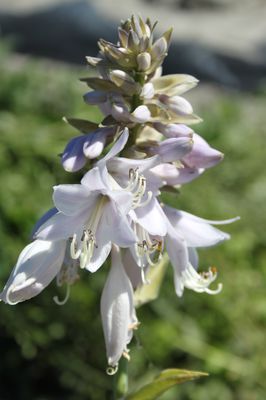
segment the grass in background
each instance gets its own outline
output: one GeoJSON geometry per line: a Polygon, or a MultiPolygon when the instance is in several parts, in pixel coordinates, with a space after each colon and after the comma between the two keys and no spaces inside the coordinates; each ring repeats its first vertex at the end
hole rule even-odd
{"type": "MultiPolygon", "coordinates": [[[[196,181],[184,187],[177,198],[170,197],[166,200],[176,207],[206,218],[223,219],[240,215],[242,220],[224,228],[232,234],[232,240],[215,248],[205,249],[199,253],[202,269],[214,264],[219,270],[219,279],[224,285],[223,292],[216,297],[187,291],[181,300],[175,297],[170,267],[159,299],[139,309],[138,314],[142,322],[132,349],[132,360],[129,367],[132,387],[144,381],[159,369],[171,367],[205,370],[212,376],[199,382],[184,384],[161,397],[165,400],[177,399],[188,400],[265,400],[266,351],[265,346],[266,312],[265,284],[266,274],[266,241],[265,108],[266,98],[264,94],[250,95],[222,92],[204,87],[193,92],[193,105],[205,122],[194,128],[213,145],[225,153],[225,160],[218,166],[208,171],[196,181]]],[[[59,156],[67,141],[77,133],[61,121],[63,115],[98,119],[97,113],[82,102],[82,95],[87,89],[77,80],[87,72],[44,61],[31,61],[11,56],[2,53],[0,96],[0,239],[1,243],[0,262],[0,279],[3,285],[20,251],[28,242],[31,230],[38,217],[51,206],[52,185],[77,182],[80,174],[66,174],[61,167],[59,156]]],[[[58,292],[54,284],[38,297],[15,307],[0,304],[1,399],[67,400],[102,399],[111,386],[110,378],[105,375],[106,365],[99,313],[99,301],[106,271],[103,267],[97,274],[81,273],[81,279],[74,287],[69,301],[65,307],[57,307],[51,298],[58,292]]]]}

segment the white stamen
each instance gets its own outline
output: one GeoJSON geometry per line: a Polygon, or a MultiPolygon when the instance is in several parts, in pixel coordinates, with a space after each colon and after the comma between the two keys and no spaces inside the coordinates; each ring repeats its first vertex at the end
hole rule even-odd
{"type": "Polygon", "coordinates": [[[94,232],[96,232],[102,215],[102,211],[105,204],[107,200],[106,196],[102,196],[96,206],[87,223],[88,228],[84,230],[81,238],[78,243],[76,234],[73,235],[72,241],[70,245],[70,255],[73,260],[79,259],[80,264],[80,268],[83,269],[89,264],[94,252],[94,248],[97,247],[94,232]]]}
{"type": "MultiPolygon", "coordinates": [[[[155,266],[159,260],[162,252],[162,242],[159,240],[151,239],[148,232],[144,230],[141,226],[137,224],[133,224],[133,228],[135,233],[139,240],[135,245],[135,253],[137,257],[137,263],[140,268],[144,267],[148,264],[152,266],[155,266]],[[150,256],[159,251],[159,256],[157,256],[155,262],[150,256]]],[[[142,270],[142,279],[143,283],[147,283],[144,272],[142,270]]]]}
{"type": "Polygon", "coordinates": [[[139,174],[137,167],[134,171],[134,169],[130,169],[129,172],[129,183],[127,187],[123,190],[129,191],[132,191],[136,186],[138,184],[139,174]]]}
{"type": "Polygon", "coordinates": [[[142,202],[141,204],[141,201],[138,205],[138,207],[142,207],[147,205],[151,200],[153,195],[151,191],[150,190],[147,194],[147,199],[142,202]]]}
{"type": "Polygon", "coordinates": [[[71,258],[75,260],[76,259],[78,259],[81,253],[81,250],[80,249],[76,250],[77,242],[77,235],[75,234],[74,233],[73,238],[70,245],[70,252],[71,258]]]}
{"type": "Polygon", "coordinates": [[[188,264],[188,268],[182,273],[183,282],[184,286],[195,291],[199,293],[206,292],[206,293],[214,295],[219,293],[222,289],[222,285],[223,284],[219,283],[216,289],[210,289],[209,286],[216,278],[217,277],[217,273],[215,268],[209,268],[208,272],[199,273],[195,270],[191,264],[188,264]]]}
{"type": "Polygon", "coordinates": [[[53,299],[56,304],[60,306],[65,305],[63,304],[67,304],[66,303],[69,298],[70,294],[70,284],[68,284],[67,287],[66,293],[64,298],[61,300],[59,300],[58,296],[54,296],[53,299]]]}
{"type": "Polygon", "coordinates": [[[108,366],[106,370],[107,375],[111,376],[116,374],[118,370],[118,364],[114,366],[108,366]]]}

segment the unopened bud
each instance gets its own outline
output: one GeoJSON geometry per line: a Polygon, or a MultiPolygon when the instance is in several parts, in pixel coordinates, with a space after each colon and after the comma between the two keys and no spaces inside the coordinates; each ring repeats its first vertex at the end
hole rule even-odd
{"type": "Polygon", "coordinates": [[[138,68],[140,71],[145,71],[149,69],[151,65],[151,55],[147,52],[143,52],[145,53],[142,53],[137,56],[137,60],[138,68]]]}
{"type": "Polygon", "coordinates": [[[167,51],[167,42],[165,38],[163,37],[161,37],[154,43],[151,49],[151,55],[154,60],[159,59],[165,55],[167,51]]]}
{"type": "Polygon", "coordinates": [[[155,129],[166,137],[169,138],[189,136],[192,136],[193,132],[193,130],[187,126],[183,124],[163,124],[159,122],[157,122],[153,124],[153,125],[155,129]]]}
{"type": "Polygon", "coordinates": [[[159,98],[160,102],[166,105],[169,109],[169,110],[178,115],[185,115],[192,114],[193,110],[191,104],[185,99],[183,97],[177,96],[170,97],[166,95],[160,95],[159,98]]]}
{"type": "Polygon", "coordinates": [[[128,38],[128,48],[131,50],[137,50],[139,43],[139,38],[137,34],[132,30],[130,30],[128,38]]]}
{"type": "Polygon", "coordinates": [[[140,98],[141,97],[145,99],[152,99],[154,95],[154,88],[152,83],[150,82],[149,82],[145,84],[144,85],[140,94],[140,98]]]}
{"type": "Polygon", "coordinates": [[[110,78],[115,84],[115,85],[119,87],[125,85],[123,84],[127,84],[134,85],[135,83],[134,79],[128,74],[125,72],[121,70],[114,70],[110,72],[110,78]]]}

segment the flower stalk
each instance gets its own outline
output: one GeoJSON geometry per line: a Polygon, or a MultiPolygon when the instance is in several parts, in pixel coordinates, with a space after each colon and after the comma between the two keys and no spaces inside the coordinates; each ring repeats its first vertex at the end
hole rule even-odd
{"type": "Polygon", "coordinates": [[[124,358],[122,358],[119,364],[119,366],[117,372],[114,376],[113,379],[113,400],[117,400],[125,398],[124,397],[128,392],[128,361],[124,358]]]}
{"type": "Polygon", "coordinates": [[[160,261],[169,258],[173,271],[174,289],[179,298],[187,288],[198,293],[218,294],[223,285],[212,286],[217,276],[217,270],[211,267],[205,272],[199,272],[198,248],[213,246],[230,238],[228,234],[218,229],[214,225],[231,223],[237,219],[214,221],[207,220],[178,209],[178,196],[174,208],[161,203],[161,193],[169,191],[173,193],[181,192],[182,186],[188,183],[219,163],[223,158],[223,154],[212,147],[190,127],[201,121],[183,95],[197,85],[198,80],[190,75],[176,74],[162,76],[162,64],[169,48],[172,28],[154,40],[155,23],[133,16],[118,27],[118,42],[114,44],[100,38],[98,57],[86,57],[91,74],[82,80],[90,89],[84,96],[85,104],[98,106],[104,117],[99,125],[90,121],[65,117],[66,122],[79,131],[79,135],[72,138],[66,146],[62,154],[62,166],[69,173],[88,168],[79,183],[54,186],[53,207],[39,220],[34,229],[31,243],[22,252],[0,296],[0,300],[13,305],[36,296],[55,278],[58,286],[66,285],[66,299],[60,300],[55,296],[56,303],[62,305],[69,297],[71,285],[77,281],[81,271],[96,273],[108,259],[110,265],[102,293],[100,306],[109,374],[115,373],[114,398],[123,398],[128,389],[127,366],[129,359],[129,346],[135,331],[139,326],[134,303],[134,294],[144,288],[152,287],[154,276],[161,284],[160,271],[160,261]]]}

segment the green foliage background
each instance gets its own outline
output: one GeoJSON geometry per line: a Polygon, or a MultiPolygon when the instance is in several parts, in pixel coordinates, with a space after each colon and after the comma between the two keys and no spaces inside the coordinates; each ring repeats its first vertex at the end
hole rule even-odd
{"type": "MultiPolygon", "coordinates": [[[[241,221],[224,228],[232,234],[232,239],[218,247],[201,251],[200,257],[202,269],[214,264],[219,270],[219,280],[225,285],[222,293],[215,297],[186,291],[183,299],[178,299],[174,292],[170,267],[158,299],[138,310],[138,316],[142,323],[133,342],[129,367],[131,390],[145,382],[161,369],[171,367],[208,371],[210,378],[181,385],[161,397],[165,400],[177,399],[188,400],[265,400],[266,349],[265,345],[266,313],[265,280],[266,276],[266,239],[265,110],[266,97],[264,92],[251,95],[231,93],[203,86],[190,95],[197,112],[205,121],[196,128],[213,145],[225,153],[225,161],[182,189],[180,196],[164,199],[176,207],[206,218],[223,219],[241,215],[241,221]]],[[[3,48],[1,52],[0,117],[0,279],[2,288],[21,249],[28,243],[31,230],[37,220],[51,205],[52,185],[79,181],[79,174],[66,174],[61,167],[59,157],[68,139],[77,134],[61,120],[62,116],[86,117],[96,120],[100,117],[95,110],[83,104],[81,95],[87,90],[77,79],[86,75],[86,71],[42,61],[31,61],[11,56],[3,48]]],[[[0,304],[0,346],[1,352],[0,375],[0,400],[7,400],[63,400],[103,399],[112,386],[112,379],[105,374],[106,363],[99,311],[99,301],[107,267],[94,274],[81,271],[81,279],[73,288],[70,300],[64,307],[59,307],[52,301],[58,290],[54,283],[38,297],[15,307],[0,304]]],[[[58,294],[64,296],[64,288],[58,294]]]]}

